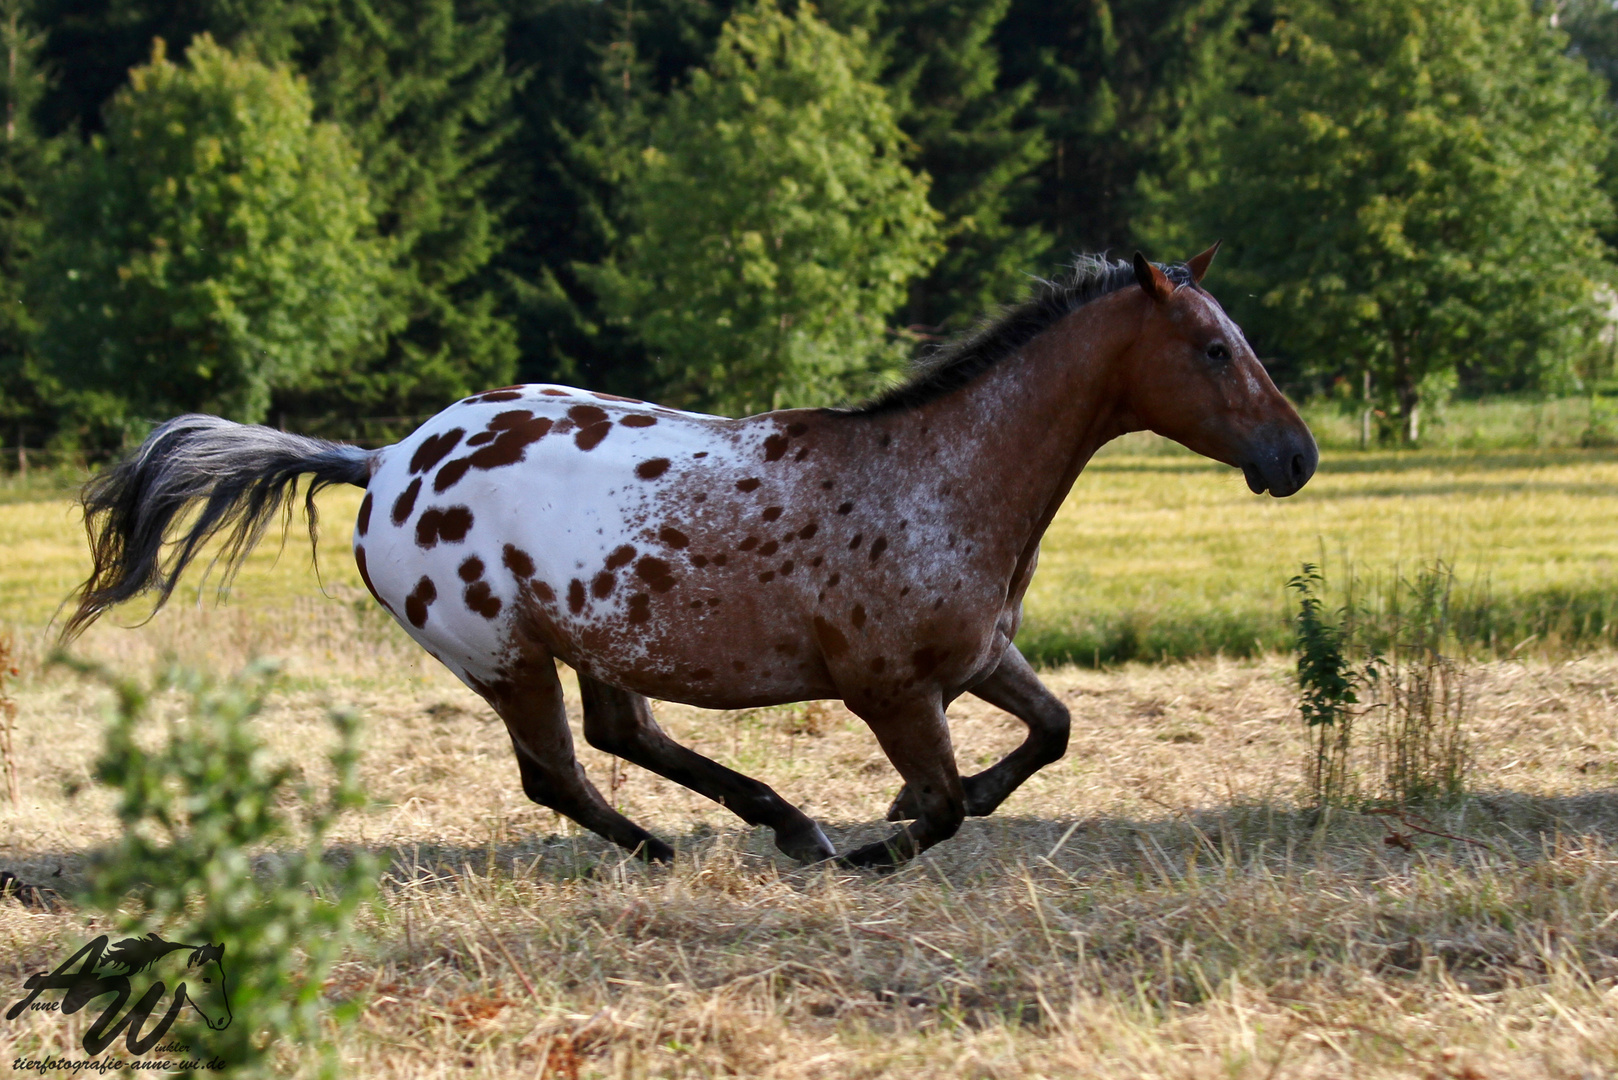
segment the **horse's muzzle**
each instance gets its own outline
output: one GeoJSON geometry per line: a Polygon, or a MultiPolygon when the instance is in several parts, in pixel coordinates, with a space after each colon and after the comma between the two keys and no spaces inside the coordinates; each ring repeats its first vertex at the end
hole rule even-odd
{"type": "Polygon", "coordinates": [[[1267,432],[1268,438],[1262,437],[1254,440],[1252,456],[1240,465],[1248,486],[1255,495],[1267,492],[1274,497],[1288,497],[1301,489],[1313,475],[1318,463],[1318,449],[1308,428],[1300,427],[1267,432]]]}

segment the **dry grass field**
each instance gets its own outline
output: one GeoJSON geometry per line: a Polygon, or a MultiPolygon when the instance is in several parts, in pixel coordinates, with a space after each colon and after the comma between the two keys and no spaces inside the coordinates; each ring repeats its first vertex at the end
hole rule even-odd
{"type": "MultiPolygon", "coordinates": [[[[227,671],[259,652],[286,658],[287,676],[254,726],[274,754],[316,774],[330,705],[353,706],[365,719],[364,781],[372,805],[341,820],[330,855],[374,850],[387,871],[326,996],[362,1004],[357,1024],[332,1031],[346,1077],[916,1077],[1431,1078],[1435,1080],[1618,1077],[1618,655],[1561,651],[1479,663],[1474,673],[1475,796],[1431,818],[1439,838],[1365,814],[1312,815],[1298,808],[1304,744],[1287,660],[1274,656],[1048,673],[1075,718],[1071,751],[1000,808],[902,871],[882,877],[786,863],[761,834],[691,793],[586,749],[586,769],[629,815],[673,841],[684,857],[672,868],[646,868],[522,798],[505,733],[484,705],[415,650],[364,598],[343,553],[353,500],[329,499],[322,599],[298,543],[257,556],[225,608],[177,603],[141,630],[97,626],[80,652],[137,673],[169,654],[227,671]]],[[[1236,476],[1170,456],[1110,456],[1085,478],[1052,535],[1031,607],[1041,619],[1069,618],[1080,605],[1203,604],[1210,613],[1268,589],[1326,542],[1369,562],[1428,558],[1437,545],[1489,555],[1496,590],[1549,582],[1609,583],[1618,458],[1570,454],[1349,460],[1290,503],[1251,499],[1236,476]]],[[[21,641],[18,747],[23,804],[0,807],[0,867],[59,894],[55,910],[0,901],[0,988],[60,960],[99,924],[73,903],[88,853],[114,836],[110,794],[88,784],[106,691],[41,664],[43,623],[82,567],[66,504],[47,501],[0,506],[0,605],[21,641]]],[[[660,722],[700,751],[765,779],[821,820],[840,849],[875,838],[897,782],[865,728],[836,705],[716,713],[658,704],[660,722]]],[[[949,710],[962,768],[981,768],[1020,737],[1012,719],[968,697],[949,710]]],[[[0,1025],[0,1072],[19,1054],[76,1056],[85,1018],[32,1014],[0,1025]]],[[[306,1071],[305,1047],[280,1045],[282,1073],[306,1071]]],[[[180,701],[164,699],[157,720],[175,719],[180,701]]]]}

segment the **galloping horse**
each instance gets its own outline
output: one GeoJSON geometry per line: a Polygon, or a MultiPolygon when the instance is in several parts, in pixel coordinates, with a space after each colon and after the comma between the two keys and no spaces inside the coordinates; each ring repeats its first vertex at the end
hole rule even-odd
{"type": "Polygon", "coordinates": [[[866,722],[905,783],[887,818],[911,824],[842,858],[855,866],[895,865],[955,834],[965,815],[988,815],[1033,773],[1065,753],[1070,717],[1013,645],[1042,536],[1085,463],[1107,441],[1146,428],[1242,471],[1252,492],[1291,496],[1311,478],[1319,456],[1312,436],[1218,303],[1199,286],[1218,245],[1179,266],[1081,257],[1071,277],[929,360],[907,383],[856,409],[794,409],[729,420],[556,385],[514,386],[454,403],[400,443],[373,451],[195,414],[162,424],[131,457],[88,484],[83,498],[94,566],[66,632],[75,634],[110,606],[150,589],[162,604],[203,542],[228,529],[225,563],[233,571],[310,474],[306,506],[313,536],[315,490],[348,482],[366,490],[354,532],[354,556],[368,589],[416,641],[489,702],[508,727],[526,796],[650,860],[670,860],[673,850],[609,806],[577,763],[554,660],[578,672],[588,743],[693,789],[773,832],[779,850],[804,861],[836,855],[816,823],[768,787],[677,744],[653,721],[648,696],[724,710],[837,697],[866,722]],[[967,691],[1015,715],[1029,727],[1025,741],[994,766],[968,778],[958,775],[944,709],[967,691]],[[202,508],[187,529],[176,524],[199,501],[202,508]]]}

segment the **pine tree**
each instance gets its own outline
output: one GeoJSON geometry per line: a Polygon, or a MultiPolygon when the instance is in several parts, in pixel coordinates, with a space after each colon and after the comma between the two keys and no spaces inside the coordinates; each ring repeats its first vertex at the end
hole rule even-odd
{"type": "Polygon", "coordinates": [[[645,115],[709,59],[733,3],[697,0],[507,0],[510,17],[506,56],[521,86],[514,97],[520,128],[504,149],[496,192],[508,209],[513,241],[497,262],[510,289],[521,343],[520,377],[526,381],[557,379],[635,396],[655,395],[659,382],[644,344],[624,325],[608,318],[594,292],[574,268],[600,264],[611,256],[620,240],[621,208],[612,168],[602,161],[591,136],[604,113],[621,118],[645,115]]]}
{"type": "Polygon", "coordinates": [[[1037,86],[1030,80],[1003,88],[999,55],[993,37],[1006,15],[1012,0],[890,0],[877,10],[877,33],[884,62],[881,80],[894,96],[900,125],[918,147],[915,164],[932,178],[928,199],[940,215],[947,249],[930,274],[912,284],[907,317],[917,330],[932,334],[963,329],[1024,291],[1030,273],[1042,270],[1052,240],[1039,220],[1016,223],[1010,217],[1031,188],[1032,173],[1050,154],[1043,132],[1019,121],[1037,86]]]}
{"type": "Polygon", "coordinates": [[[1021,209],[1022,219],[1041,222],[1054,239],[1055,253],[1133,248],[1139,241],[1134,221],[1141,208],[1141,181],[1176,176],[1186,168],[1183,121],[1195,102],[1219,90],[1228,78],[1227,60],[1235,34],[1242,28],[1253,0],[1015,0],[996,34],[1009,84],[1031,79],[1039,87],[1030,109],[1052,147],[1021,209]]]}
{"type": "Polygon", "coordinates": [[[496,173],[496,154],[513,129],[510,108],[512,82],[503,65],[505,18],[490,5],[442,0],[331,0],[332,8],[312,32],[301,35],[294,59],[309,75],[318,115],[340,122],[360,152],[380,233],[391,249],[394,276],[387,290],[396,323],[383,348],[328,376],[318,393],[287,396],[286,407],[301,412],[387,411],[401,413],[430,411],[477,389],[508,383],[515,372],[516,341],[509,317],[499,307],[499,289],[491,263],[506,240],[498,207],[487,196],[496,173]]]}

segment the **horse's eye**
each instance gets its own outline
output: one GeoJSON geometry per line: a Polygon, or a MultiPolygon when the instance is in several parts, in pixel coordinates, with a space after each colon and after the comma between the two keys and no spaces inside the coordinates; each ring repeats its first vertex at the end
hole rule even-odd
{"type": "Polygon", "coordinates": [[[1208,347],[1206,354],[1210,359],[1219,362],[1226,362],[1230,360],[1231,356],[1230,352],[1227,346],[1222,343],[1214,343],[1208,347]]]}

